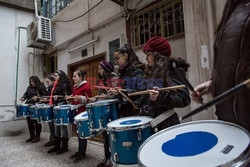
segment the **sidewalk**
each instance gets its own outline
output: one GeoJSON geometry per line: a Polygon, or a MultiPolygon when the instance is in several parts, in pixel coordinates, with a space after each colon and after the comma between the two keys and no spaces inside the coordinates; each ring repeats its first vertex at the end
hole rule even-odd
{"type": "Polygon", "coordinates": [[[104,144],[88,140],[87,152],[86,153],[87,157],[81,162],[77,163],[73,163],[73,160],[69,159],[70,155],[74,154],[77,150],[78,146],[78,141],[77,137],[70,138],[69,143],[69,151],[61,155],[51,154],[46,153],[52,147],[44,147],[43,145],[47,142],[49,138],[49,134],[45,132],[42,132],[40,141],[36,143],[26,143],[25,140],[29,137],[27,133],[23,133],[19,135],[15,136],[10,136],[0,137],[0,166],[3,167],[81,167],[94,167],[102,160],[104,156],[103,150],[103,145],[104,144]]]}

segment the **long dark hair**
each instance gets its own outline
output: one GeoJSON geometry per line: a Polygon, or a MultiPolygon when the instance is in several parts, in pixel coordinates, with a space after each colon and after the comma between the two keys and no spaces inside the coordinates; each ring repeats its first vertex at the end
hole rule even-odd
{"type": "Polygon", "coordinates": [[[119,48],[115,50],[115,52],[119,52],[119,53],[123,54],[127,53],[128,55],[128,64],[133,67],[135,67],[137,65],[142,64],[142,61],[141,63],[138,57],[135,53],[132,48],[129,44],[125,44],[124,46],[119,48]]]}
{"type": "Polygon", "coordinates": [[[65,73],[65,72],[61,70],[58,70],[54,73],[57,73],[59,76],[58,84],[57,84],[59,88],[61,85],[61,84],[65,83],[69,85],[70,87],[70,84],[71,86],[70,81],[68,77],[65,73]]]}
{"type": "Polygon", "coordinates": [[[38,90],[40,88],[41,84],[41,83],[40,79],[36,76],[31,76],[29,79],[29,84],[32,88],[33,87],[30,81],[32,81],[36,84],[34,84],[34,88],[38,90]]]}
{"type": "Polygon", "coordinates": [[[169,74],[168,61],[168,57],[165,56],[160,54],[159,52],[153,52],[154,54],[154,62],[153,66],[151,66],[147,65],[146,69],[144,74],[146,79],[163,79],[163,82],[164,86],[168,86],[169,80],[169,74]]]}

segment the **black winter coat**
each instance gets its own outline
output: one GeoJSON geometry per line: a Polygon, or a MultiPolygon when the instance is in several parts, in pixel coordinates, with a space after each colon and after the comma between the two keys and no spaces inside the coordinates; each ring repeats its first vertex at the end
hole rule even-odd
{"type": "MultiPolygon", "coordinates": [[[[119,71],[118,75],[120,80],[122,80],[121,86],[122,88],[127,90],[128,91],[123,93],[130,93],[138,91],[140,86],[138,85],[137,84],[140,79],[144,79],[143,78],[144,73],[142,69],[143,68],[141,64],[134,67],[128,66],[122,69],[119,69],[119,71]]],[[[138,109],[134,109],[133,105],[125,99],[122,95],[118,94],[118,95],[114,97],[120,101],[118,102],[120,102],[118,111],[120,116],[124,117],[137,115],[139,112],[139,110],[138,109]]],[[[131,100],[134,101],[138,98],[138,96],[137,96],[130,97],[131,100]]]]}
{"type": "MultiPolygon", "coordinates": [[[[151,101],[148,94],[141,96],[141,98],[137,99],[135,102],[141,109],[140,115],[146,116],[150,116],[154,118],[158,116],[164,112],[170,110],[174,108],[180,108],[185,107],[189,105],[191,101],[189,93],[189,91],[187,88],[183,88],[175,91],[161,91],[159,96],[157,100],[155,101],[151,101]]],[[[158,130],[161,130],[166,128],[180,123],[179,120],[177,113],[176,113],[158,125],[158,130]]],[[[182,80],[177,74],[175,71],[171,71],[170,74],[171,81],[169,86],[175,86],[183,84],[182,80]]],[[[180,72],[185,76],[185,72],[182,68],[178,67],[180,72]]]]}
{"type": "Polygon", "coordinates": [[[34,103],[39,102],[39,100],[38,98],[35,102],[33,99],[31,100],[32,97],[37,96],[45,96],[46,94],[46,88],[42,82],[39,87],[39,88],[36,89],[36,88],[32,86],[28,86],[26,91],[23,95],[22,97],[23,99],[27,99],[26,103],[32,104],[36,104],[34,103]]]}
{"type": "MultiPolygon", "coordinates": [[[[215,48],[214,69],[211,90],[214,97],[215,97],[247,79],[250,79],[250,5],[246,5],[250,3],[250,0],[242,0],[233,12],[231,16],[224,27],[223,26],[223,31],[218,37],[215,44],[215,48]]],[[[218,117],[218,119],[235,123],[240,125],[247,129],[250,133],[250,112],[249,108],[250,98],[250,89],[245,89],[235,94],[231,97],[216,105],[216,114],[218,117]]]]}

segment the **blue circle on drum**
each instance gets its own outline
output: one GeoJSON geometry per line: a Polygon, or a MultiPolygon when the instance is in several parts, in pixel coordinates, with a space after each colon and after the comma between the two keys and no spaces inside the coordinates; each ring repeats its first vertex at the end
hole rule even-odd
{"type": "Polygon", "coordinates": [[[218,138],[214,134],[207,132],[199,131],[195,131],[193,132],[189,132],[180,134],[175,137],[175,138],[164,143],[163,143],[162,147],[162,151],[166,154],[172,156],[179,157],[194,156],[205,152],[209,150],[215,146],[218,142],[218,138]]]}
{"type": "Polygon", "coordinates": [[[119,123],[121,124],[119,125],[129,125],[136,124],[142,121],[140,120],[127,120],[119,123]]]}
{"type": "Polygon", "coordinates": [[[83,117],[87,117],[89,115],[86,113],[81,116],[83,117]]]}

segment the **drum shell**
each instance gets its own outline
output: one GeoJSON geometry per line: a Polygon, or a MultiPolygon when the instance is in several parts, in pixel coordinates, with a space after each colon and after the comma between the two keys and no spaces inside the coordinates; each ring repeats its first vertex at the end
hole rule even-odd
{"type": "Polygon", "coordinates": [[[16,106],[16,113],[17,117],[26,117],[30,115],[30,109],[29,111],[30,105],[26,104],[20,104],[16,106]]]}
{"type": "Polygon", "coordinates": [[[86,111],[84,112],[83,112],[77,115],[74,119],[77,126],[77,132],[79,137],[83,139],[87,139],[92,136],[91,135],[89,128],[88,115],[86,111]]]}
{"type": "Polygon", "coordinates": [[[109,122],[118,118],[117,105],[118,105],[117,100],[102,100],[104,101],[99,101],[94,103],[90,103],[86,105],[86,109],[88,113],[89,125],[90,130],[93,132],[98,132],[106,129],[106,127],[109,122]]]}
{"type": "MultiPolygon", "coordinates": [[[[114,163],[122,165],[130,165],[137,164],[137,153],[140,146],[145,140],[153,134],[153,130],[150,125],[149,122],[138,125],[131,126],[117,127],[111,126],[112,122],[110,122],[107,126],[107,131],[109,135],[109,139],[111,151],[111,158],[114,163]]],[[[140,118],[139,116],[137,117],[126,117],[128,120],[136,118],[136,119],[140,118]]],[[[124,120],[124,118],[123,118],[115,121],[124,120]]]]}
{"type": "Polygon", "coordinates": [[[57,125],[65,125],[72,124],[74,121],[74,117],[76,112],[75,108],[74,110],[71,110],[71,105],[63,105],[61,106],[57,106],[53,108],[54,116],[54,124],[57,125]]]}

